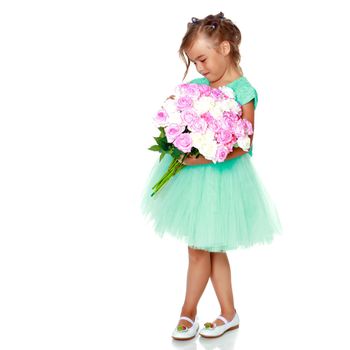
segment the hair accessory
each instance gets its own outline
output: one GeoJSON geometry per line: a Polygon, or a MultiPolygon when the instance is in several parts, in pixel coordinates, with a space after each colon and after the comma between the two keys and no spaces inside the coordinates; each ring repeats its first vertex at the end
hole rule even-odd
{"type": "Polygon", "coordinates": [[[196,23],[200,20],[198,18],[194,17],[192,17],[191,21],[192,19],[192,23],[196,23]]]}
{"type": "Polygon", "coordinates": [[[217,22],[213,22],[210,26],[211,28],[216,29],[218,25],[218,23],[217,22]]]}
{"type": "Polygon", "coordinates": [[[225,19],[223,11],[222,13],[221,11],[218,15],[219,18],[224,19],[225,19]]]}

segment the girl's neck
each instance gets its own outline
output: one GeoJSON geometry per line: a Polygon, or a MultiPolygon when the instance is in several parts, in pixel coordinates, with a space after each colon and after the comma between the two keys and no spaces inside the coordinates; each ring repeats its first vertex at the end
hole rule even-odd
{"type": "Polygon", "coordinates": [[[242,77],[243,76],[239,71],[234,68],[233,68],[226,72],[225,72],[224,76],[219,80],[209,84],[210,86],[214,88],[222,86],[225,86],[238,79],[242,77]]]}

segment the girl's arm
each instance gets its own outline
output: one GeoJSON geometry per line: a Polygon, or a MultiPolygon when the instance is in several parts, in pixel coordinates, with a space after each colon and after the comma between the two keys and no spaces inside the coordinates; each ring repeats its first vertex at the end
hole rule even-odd
{"type": "MultiPolygon", "coordinates": [[[[252,99],[251,101],[243,105],[242,106],[242,118],[248,120],[252,124],[252,128],[254,132],[254,111],[255,113],[254,106],[254,102],[252,99]]],[[[225,160],[226,160],[238,157],[246,153],[248,153],[239,147],[233,149],[233,151],[228,154],[225,160]]],[[[252,144],[254,133],[251,135],[249,135],[250,141],[250,146],[251,148],[252,144]]]]}

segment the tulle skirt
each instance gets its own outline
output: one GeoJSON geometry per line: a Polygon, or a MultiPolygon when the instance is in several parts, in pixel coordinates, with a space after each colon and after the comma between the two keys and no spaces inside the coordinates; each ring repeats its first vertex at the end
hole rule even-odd
{"type": "Polygon", "coordinates": [[[161,237],[167,234],[184,241],[189,247],[215,252],[222,252],[240,247],[245,248],[257,244],[270,243],[276,234],[281,233],[282,229],[281,223],[275,206],[259,176],[252,162],[250,152],[241,156],[219,163],[214,163],[186,166],[168,181],[155,195],[151,197],[152,187],[162,176],[166,171],[172,160],[171,156],[167,154],[159,162],[159,155],[149,174],[140,203],[141,211],[152,225],[156,234],[161,237]]]}

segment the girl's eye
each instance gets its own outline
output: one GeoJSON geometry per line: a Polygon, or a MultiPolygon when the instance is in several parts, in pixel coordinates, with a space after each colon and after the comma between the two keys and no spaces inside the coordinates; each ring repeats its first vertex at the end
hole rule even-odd
{"type": "MultiPolygon", "coordinates": [[[[201,61],[199,62],[205,62],[207,60],[205,59],[201,61]]],[[[194,61],[193,63],[196,65],[196,63],[194,61]]]]}

